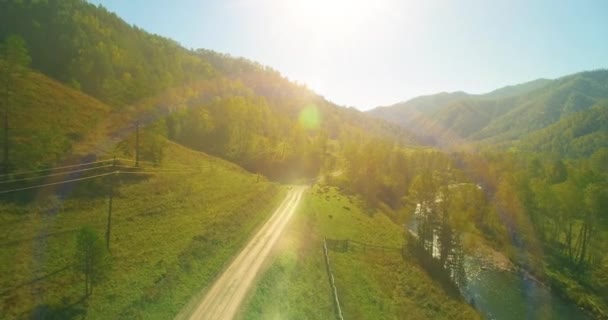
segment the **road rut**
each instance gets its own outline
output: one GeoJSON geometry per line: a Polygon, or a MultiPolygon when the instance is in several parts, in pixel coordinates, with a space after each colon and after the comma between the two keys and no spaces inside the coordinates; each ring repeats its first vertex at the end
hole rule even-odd
{"type": "Polygon", "coordinates": [[[306,187],[298,186],[289,191],[286,197],[267,222],[255,235],[213,285],[188,319],[221,320],[233,319],[252,285],[264,262],[268,259],[273,248],[291,217],[296,210],[306,187]]]}

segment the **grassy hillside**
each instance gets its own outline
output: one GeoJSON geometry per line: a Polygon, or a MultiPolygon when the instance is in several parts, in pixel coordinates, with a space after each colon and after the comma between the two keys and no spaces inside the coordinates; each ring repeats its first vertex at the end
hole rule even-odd
{"type": "MultiPolygon", "coordinates": [[[[28,72],[24,78],[17,78],[12,92],[9,122],[10,154],[10,164],[16,170],[25,170],[38,168],[57,163],[74,151],[75,145],[81,144],[99,125],[111,111],[110,107],[78,91],[65,86],[37,72],[28,72]]],[[[4,130],[0,130],[0,142],[4,139],[4,130]]],[[[93,137],[96,141],[99,137],[93,137]]]]}
{"type": "MultiPolygon", "coordinates": [[[[404,240],[402,227],[395,224],[379,211],[371,213],[362,209],[358,200],[340,193],[333,188],[316,186],[308,191],[302,207],[291,222],[279,248],[280,254],[264,275],[241,316],[245,319],[332,319],[334,315],[331,292],[325,267],[322,246],[323,238],[348,239],[390,247],[402,247],[404,240]]],[[[330,258],[344,317],[350,319],[474,319],[479,317],[471,307],[457,298],[452,298],[414,262],[409,259],[404,260],[399,252],[384,252],[371,250],[366,252],[356,251],[338,252],[330,250],[330,258]]]]}
{"type": "Polygon", "coordinates": [[[83,305],[83,277],[74,271],[75,239],[78,230],[85,225],[92,226],[103,239],[106,226],[108,203],[103,181],[92,183],[79,183],[68,188],[72,190],[62,199],[51,194],[58,189],[41,190],[31,203],[1,202],[0,207],[0,304],[3,318],[28,318],[36,315],[57,318],[66,318],[83,313],[90,319],[167,319],[177,314],[190,298],[211,282],[227,260],[239,249],[250,234],[271,212],[283,193],[278,186],[245,172],[241,168],[218,159],[190,151],[172,143],[166,147],[167,164],[164,168],[177,168],[178,163],[201,169],[199,173],[166,173],[137,178],[124,175],[115,191],[111,243],[112,267],[107,278],[94,288],[92,297],[83,305]]]}

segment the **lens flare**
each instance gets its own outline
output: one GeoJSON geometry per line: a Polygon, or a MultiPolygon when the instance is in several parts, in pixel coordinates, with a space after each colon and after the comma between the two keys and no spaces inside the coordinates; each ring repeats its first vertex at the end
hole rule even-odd
{"type": "Polygon", "coordinates": [[[318,129],[320,125],[320,114],[317,107],[314,105],[309,105],[300,111],[298,119],[300,124],[303,127],[310,130],[318,129]]]}

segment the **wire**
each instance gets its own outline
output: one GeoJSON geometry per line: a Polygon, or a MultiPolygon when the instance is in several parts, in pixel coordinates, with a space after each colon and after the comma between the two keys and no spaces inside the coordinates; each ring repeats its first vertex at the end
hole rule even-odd
{"type": "Polygon", "coordinates": [[[129,162],[139,162],[144,163],[155,164],[157,163],[146,161],[139,160],[141,161],[139,161],[131,159],[121,158],[117,158],[116,160],[124,161],[129,162]]]}
{"type": "Polygon", "coordinates": [[[78,170],[65,172],[58,173],[41,176],[32,177],[16,179],[4,181],[0,181],[0,184],[12,183],[15,182],[31,180],[40,179],[55,176],[66,175],[74,173],[82,172],[99,169],[103,168],[112,167],[112,165],[106,165],[97,167],[78,170]]]}
{"type": "Polygon", "coordinates": [[[196,171],[193,170],[189,171],[135,171],[129,172],[121,171],[118,173],[123,174],[149,174],[168,173],[173,173],[177,174],[186,173],[200,173],[200,171],[196,171]]]}
{"type": "Polygon", "coordinates": [[[116,168],[134,169],[142,169],[139,167],[131,166],[119,165],[115,165],[116,168]]]}
{"type": "MultiPolygon", "coordinates": [[[[149,164],[161,167],[179,167],[190,168],[191,166],[184,165],[180,164],[162,164],[153,162],[145,161],[141,161],[140,159],[139,163],[149,164]]],[[[137,162],[136,160],[120,158],[118,158],[116,159],[120,161],[133,162],[137,162]]]]}
{"type": "MultiPolygon", "coordinates": [[[[162,172],[169,171],[167,172],[176,171],[189,171],[200,172],[200,168],[196,168],[192,167],[192,168],[188,167],[176,169],[151,168],[137,167],[127,166],[117,165],[113,167],[135,170],[145,170],[157,172],[162,172]]],[[[120,171],[123,172],[133,172],[131,171],[120,171]]]]}
{"type": "Polygon", "coordinates": [[[72,165],[59,167],[44,169],[32,171],[20,172],[0,175],[0,177],[8,176],[13,175],[19,175],[23,174],[36,173],[55,170],[64,169],[83,166],[89,165],[106,162],[113,161],[115,161],[112,159],[107,159],[109,160],[104,160],[86,163],[76,165],[72,165]]]}
{"type": "MultiPolygon", "coordinates": [[[[0,191],[0,194],[4,194],[21,191],[39,188],[56,185],[79,181],[86,180],[99,177],[107,176],[113,174],[150,174],[173,173],[177,174],[194,173],[200,173],[200,171],[191,170],[187,171],[139,171],[135,172],[117,171],[86,177],[57,182],[27,187],[15,189],[10,190],[0,191]]],[[[108,165],[108,167],[112,165],[108,165]]]]}
{"type": "Polygon", "coordinates": [[[26,190],[39,188],[48,186],[57,185],[68,183],[72,182],[85,180],[99,177],[106,176],[117,173],[119,173],[117,170],[116,172],[112,172],[103,174],[81,178],[73,179],[59,182],[49,183],[41,185],[26,187],[17,189],[1,191],[0,190],[0,194],[3,194],[26,190]]]}

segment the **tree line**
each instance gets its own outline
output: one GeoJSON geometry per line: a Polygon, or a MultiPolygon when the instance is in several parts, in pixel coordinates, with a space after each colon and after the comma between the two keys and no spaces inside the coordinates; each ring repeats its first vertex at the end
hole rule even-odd
{"type": "Polygon", "coordinates": [[[588,294],[605,305],[608,291],[608,271],[604,253],[608,246],[608,175],[608,148],[596,149],[588,159],[563,159],[551,154],[512,151],[504,152],[492,150],[447,152],[433,149],[404,148],[388,140],[368,138],[356,136],[344,138],[341,150],[340,167],[344,169],[340,176],[328,176],[328,181],[339,186],[344,190],[358,195],[372,208],[391,207],[388,213],[395,222],[413,227],[417,237],[410,240],[416,243],[418,252],[426,258],[432,257],[432,262],[426,267],[445,270],[454,283],[462,280],[461,266],[463,250],[467,250],[462,241],[466,234],[479,234],[494,247],[503,252],[519,267],[565,292],[574,301],[583,301],[576,289],[570,288],[565,279],[573,281],[588,294]]]}
{"type": "Polygon", "coordinates": [[[209,64],[174,41],[157,35],[152,35],[139,28],[130,25],[101,6],[96,6],[82,0],[19,1],[14,0],[0,2],[0,40],[16,34],[24,39],[32,58],[32,68],[37,70],[114,106],[121,107],[170,87],[209,77],[214,73],[209,64]]]}

